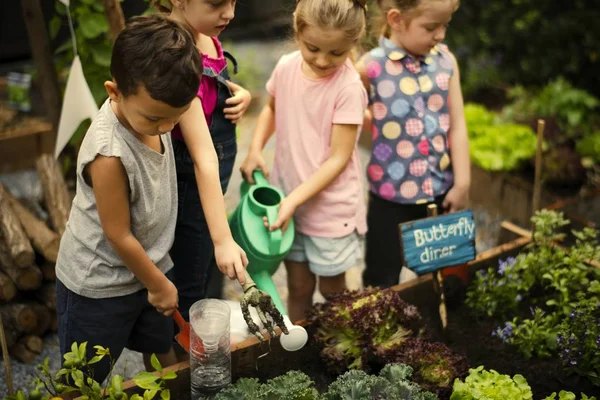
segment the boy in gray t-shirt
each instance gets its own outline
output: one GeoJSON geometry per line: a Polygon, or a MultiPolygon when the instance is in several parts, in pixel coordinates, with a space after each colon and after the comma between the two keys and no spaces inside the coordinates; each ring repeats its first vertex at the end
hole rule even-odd
{"type": "MultiPolygon", "coordinates": [[[[169,133],[196,96],[202,70],[202,62],[191,33],[176,23],[158,15],[133,18],[119,35],[114,45],[111,62],[112,81],[104,83],[109,97],[97,114],[81,146],[77,162],[77,189],[66,230],[62,238],[57,264],[57,308],[61,354],[67,353],[73,342],[88,342],[88,360],[93,354],[95,345],[108,346],[113,357],[118,358],[124,347],[144,353],[147,367],[150,353],[156,353],[164,366],[177,362],[172,348],[173,323],[169,316],[178,306],[178,291],[165,274],[173,267],[169,252],[173,242],[177,211],[177,185],[173,152],[169,133]]],[[[101,383],[107,375],[109,366],[106,358],[93,366],[94,379],[101,383]]]]}

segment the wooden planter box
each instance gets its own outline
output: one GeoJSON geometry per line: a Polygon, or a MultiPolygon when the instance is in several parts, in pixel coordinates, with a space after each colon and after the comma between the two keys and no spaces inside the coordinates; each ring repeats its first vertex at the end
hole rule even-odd
{"type": "MultiPolygon", "coordinates": [[[[471,164],[471,183],[469,196],[472,204],[482,206],[489,212],[498,212],[502,217],[526,228],[531,225],[530,219],[533,211],[533,179],[528,179],[525,175],[514,172],[494,172],[486,171],[477,166],[471,164]]],[[[541,198],[541,206],[545,207],[575,193],[563,194],[543,187],[541,198]]]]}
{"type": "MultiPolygon", "coordinates": [[[[257,338],[252,337],[232,347],[232,378],[260,376],[262,371],[273,370],[283,373],[316,360],[306,360],[303,350],[295,352],[287,352],[280,346],[278,338],[271,340],[269,344],[261,344],[257,338]]],[[[434,293],[433,280],[430,273],[413,280],[393,287],[401,296],[404,300],[418,307],[419,311],[432,329],[441,331],[441,323],[439,319],[437,298],[434,293]]],[[[469,263],[468,268],[469,281],[473,278],[477,270],[489,265],[495,265],[499,259],[518,254],[523,247],[530,242],[530,238],[518,235],[519,229],[514,229],[509,225],[503,225],[504,229],[500,240],[502,244],[479,254],[475,260],[469,263]]],[[[190,367],[189,362],[183,362],[167,368],[177,373],[177,379],[168,382],[168,387],[171,392],[171,398],[185,400],[190,398],[190,367]]],[[[125,390],[129,395],[142,392],[133,381],[126,381],[125,390]]],[[[319,364],[313,363],[309,368],[319,368],[319,364]]],[[[310,325],[302,324],[308,327],[310,335],[310,325]]],[[[310,340],[305,349],[312,344],[310,340]]]]}
{"type": "Polygon", "coordinates": [[[589,227],[600,228],[600,189],[595,189],[577,196],[555,202],[546,208],[564,212],[566,218],[568,218],[575,225],[585,226],[589,227]]]}

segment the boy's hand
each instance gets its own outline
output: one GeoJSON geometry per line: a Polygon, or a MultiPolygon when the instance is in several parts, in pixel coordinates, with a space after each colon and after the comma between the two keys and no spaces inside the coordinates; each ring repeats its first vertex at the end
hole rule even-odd
{"type": "Polygon", "coordinates": [[[245,251],[231,238],[220,244],[215,243],[215,256],[217,265],[219,269],[223,274],[228,276],[232,280],[237,278],[241,285],[245,285],[245,268],[248,264],[248,260],[245,251]]]}
{"type": "Polygon", "coordinates": [[[251,184],[254,184],[254,180],[252,175],[254,170],[260,169],[268,180],[269,172],[266,166],[266,164],[260,152],[249,152],[242,164],[240,170],[245,181],[251,184]]]}
{"type": "Polygon", "coordinates": [[[269,226],[266,216],[263,219],[265,226],[271,231],[281,228],[283,233],[286,231],[293,216],[297,208],[296,204],[287,197],[279,204],[278,216],[276,220],[273,224],[269,226]]]}
{"type": "Polygon", "coordinates": [[[178,292],[175,286],[168,278],[164,277],[164,278],[155,290],[148,289],[148,300],[151,305],[156,308],[156,310],[166,316],[170,316],[178,306],[178,292]]]}
{"type": "Polygon", "coordinates": [[[227,84],[232,92],[233,96],[226,100],[226,104],[230,105],[232,107],[225,108],[223,111],[225,115],[225,118],[230,119],[232,123],[237,124],[243,116],[251,102],[252,97],[249,91],[234,83],[230,81],[227,81],[227,84]]]}
{"type": "Polygon", "coordinates": [[[467,205],[468,201],[468,187],[453,186],[446,196],[442,205],[444,210],[451,213],[465,209],[467,205]]]}

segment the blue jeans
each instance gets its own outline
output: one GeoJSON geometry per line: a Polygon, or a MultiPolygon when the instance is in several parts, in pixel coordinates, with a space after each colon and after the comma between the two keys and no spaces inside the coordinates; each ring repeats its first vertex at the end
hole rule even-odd
{"type": "MultiPolygon", "coordinates": [[[[174,140],[173,145],[177,170],[178,188],[178,212],[174,243],[170,253],[172,259],[174,263],[173,274],[174,281],[179,293],[179,308],[186,321],[189,317],[189,309],[197,301],[207,297],[207,287],[211,276],[217,269],[214,254],[214,248],[200,199],[194,172],[193,162],[184,141],[174,140]]],[[[230,141],[213,143],[219,159],[219,171],[222,190],[226,191],[232,173],[237,151],[237,145],[235,135],[230,141]]]]}
{"type": "MultiPolygon", "coordinates": [[[[75,342],[79,344],[87,342],[87,359],[89,360],[97,353],[93,346],[98,345],[109,348],[113,359],[117,360],[125,347],[131,350],[148,354],[155,353],[160,354],[168,352],[172,347],[174,332],[172,318],[161,315],[148,301],[148,293],[146,289],[124,296],[108,298],[90,298],[79,295],[68,289],[61,281],[57,279],[56,284],[57,311],[59,340],[61,357],[71,349],[71,345],[75,342]]],[[[92,365],[94,379],[100,383],[107,377],[110,368],[108,358],[104,358],[101,362],[92,365]]],[[[170,271],[166,276],[171,278],[170,271]]]]}

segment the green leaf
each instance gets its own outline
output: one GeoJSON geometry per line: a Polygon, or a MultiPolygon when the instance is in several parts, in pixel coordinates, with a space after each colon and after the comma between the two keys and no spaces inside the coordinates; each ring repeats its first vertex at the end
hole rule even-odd
{"type": "Polygon", "coordinates": [[[95,11],[103,13],[104,11],[104,6],[102,2],[97,1],[93,1],[92,6],[92,7],[95,11]]]}
{"type": "Polygon", "coordinates": [[[79,345],[78,354],[80,359],[83,360],[86,358],[86,354],[87,342],[84,342],[79,345]]]}
{"type": "Polygon", "coordinates": [[[163,378],[161,379],[166,380],[172,380],[177,378],[177,374],[173,371],[169,371],[161,377],[163,378]]]}
{"type": "Polygon", "coordinates": [[[91,48],[92,57],[95,63],[103,67],[110,67],[112,54],[112,50],[109,46],[103,44],[91,48]]]}
{"type": "Polygon", "coordinates": [[[170,390],[168,389],[166,389],[161,392],[161,399],[164,400],[170,400],[170,390]]]}
{"type": "Polygon", "coordinates": [[[59,16],[55,16],[50,20],[49,25],[49,32],[51,39],[55,39],[61,26],[61,19],[59,16]]]}
{"type": "Polygon", "coordinates": [[[55,54],[59,54],[67,51],[71,49],[72,49],[72,44],[71,40],[67,40],[69,41],[66,41],[55,50],[55,54]]]}
{"type": "Polygon", "coordinates": [[[64,16],[66,15],[66,7],[62,2],[58,1],[56,1],[55,8],[56,11],[59,15],[64,16]]]}
{"type": "Polygon", "coordinates": [[[82,15],[79,21],[79,27],[81,31],[85,38],[90,39],[96,38],[101,34],[107,32],[109,28],[106,20],[103,14],[91,13],[87,13],[89,14],[82,15]]]}
{"type": "Polygon", "coordinates": [[[156,382],[158,377],[153,374],[149,372],[140,372],[133,379],[137,386],[143,389],[160,389],[160,385],[156,382]]]}
{"type": "Polygon", "coordinates": [[[154,398],[158,392],[158,389],[155,389],[151,390],[147,390],[145,391],[143,396],[144,398],[144,400],[150,400],[154,398]]]}
{"type": "Polygon", "coordinates": [[[141,396],[138,395],[140,394],[133,394],[135,395],[131,396],[129,400],[143,400],[141,396]]]}
{"type": "Polygon", "coordinates": [[[99,356],[97,355],[88,361],[88,363],[89,365],[94,364],[100,361],[101,361],[104,356],[99,356]]]}
{"type": "Polygon", "coordinates": [[[152,354],[150,359],[152,367],[157,371],[161,373],[163,369],[156,355],[157,354],[152,354]]]}
{"type": "Polygon", "coordinates": [[[111,384],[110,387],[116,392],[123,392],[123,378],[119,375],[114,375],[111,380],[111,384]]]}

